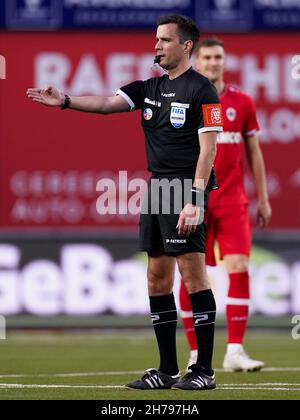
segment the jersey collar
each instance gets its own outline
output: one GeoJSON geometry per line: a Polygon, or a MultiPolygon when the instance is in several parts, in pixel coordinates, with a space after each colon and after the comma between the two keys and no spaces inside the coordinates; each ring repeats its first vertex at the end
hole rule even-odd
{"type": "Polygon", "coordinates": [[[168,78],[171,83],[172,82],[173,82],[179,79],[190,72],[190,71],[194,70],[193,69],[192,65],[190,68],[183,73],[179,75],[179,76],[174,79],[170,79],[168,75],[168,78]]]}
{"type": "Polygon", "coordinates": [[[219,96],[220,96],[220,98],[226,95],[227,92],[229,88],[229,84],[227,84],[225,83],[223,91],[221,92],[219,96]]]}

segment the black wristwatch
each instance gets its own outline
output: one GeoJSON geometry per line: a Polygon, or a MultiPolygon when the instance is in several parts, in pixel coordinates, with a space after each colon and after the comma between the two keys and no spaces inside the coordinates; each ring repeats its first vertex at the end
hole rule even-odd
{"type": "Polygon", "coordinates": [[[64,96],[65,96],[64,102],[62,106],[61,105],[61,110],[65,110],[65,109],[69,108],[71,100],[70,99],[69,95],[65,94],[64,96]]]}

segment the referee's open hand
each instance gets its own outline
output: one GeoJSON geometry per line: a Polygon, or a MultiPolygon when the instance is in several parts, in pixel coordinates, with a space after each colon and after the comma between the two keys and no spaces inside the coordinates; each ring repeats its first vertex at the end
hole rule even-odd
{"type": "Polygon", "coordinates": [[[37,88],[30,88],[27,90],[27,94],[28,98],[32,100],[33,102],[37,102],[47,106],[54,107],[60,107],[64,103],[65,97],[63,93],[61,92],[56,88],[52,86],[47,86],[43,89],[37,88]]]}
{"type": "Polygon", "coordinates": [[[198,224],[199,226],[200,218],[200,208],[197,206],[191,204],[187,204],[181,212],[179,218],[178,223],[176,227],[178,229],[178,233],[180,237],[187,237],[189,236],[196,231],[198,224]]]}

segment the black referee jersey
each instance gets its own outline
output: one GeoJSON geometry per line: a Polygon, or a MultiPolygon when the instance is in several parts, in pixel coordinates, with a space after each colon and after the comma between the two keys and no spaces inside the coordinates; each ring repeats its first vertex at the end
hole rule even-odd
{"type": "Polygon", "coordinates": [[[152,173],[170,176],[177,176],[190,174],[194,176],[200,152],[199,133],[211,131],[222,131],[222,114],[218,94],[213,84],[206,77],[194,71],[192,67],[174,80],[170,80],[168,75],[152,78],[146,81],[136,81],[119,89],[117,94],[122,96],[128,103],[132,111],[142,109],[141,118],[145,136],[148,168],[152,173]]]}

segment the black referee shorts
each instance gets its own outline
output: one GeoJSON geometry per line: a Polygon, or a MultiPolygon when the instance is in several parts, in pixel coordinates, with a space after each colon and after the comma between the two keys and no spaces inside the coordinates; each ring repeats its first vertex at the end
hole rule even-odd
{"type": "MultiPolygon", "coordinates": [[[[188,237],[180,237],[176,228],[179,218],[180,212],[185,206],[184,196],[182,195],[180,204],[178,201],[178,197],[175,199],[174,189],[170,189],[170,194],[165,194],[164,190],[160,189],[158,194],[151,189],[151,183],[155,180],[159,180],[166,179],[169,183],[176,179],[181,183],[183,192],[184,182],[188,177],[164,177],[152,176],[149,181],[147,195],[145,200],[140,218],[140,250],[146,252],[151,255],[152,254],[162,253],[166,255],[174,256],[189,253],[193,253],[197,252],[202,253],[206,253],[205,242],[205,223],[198,225],[196,231],[188,237]],[[168,206],[171,210],[165,214],[168,206]]],[[[206,190],[203,211],[207,209],[209,194],[206,190]]]]}

